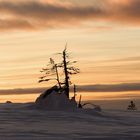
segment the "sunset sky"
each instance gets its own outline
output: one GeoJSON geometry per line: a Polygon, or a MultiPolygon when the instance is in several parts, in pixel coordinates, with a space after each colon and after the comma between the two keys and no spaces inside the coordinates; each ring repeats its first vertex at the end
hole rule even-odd
{"type": "Polygon", "coordinates": [[[48,63],[50,57],[56,57],[55,53],[61,52],[64,48],[66,43],[68,44],[67,48],[71,55],[71,59],[79,61],[76,65],[80,68],[81,73],[72,78],[72,82],[79,86],[79,92],[90,92],[84,96],[94,97],[99,96],[98,98],[107,96],[108,98],[117,97],[128,98],[126,97],[140,98],[140,0],[0,0],[0,62],[1,66],[0,71],[0,102],[10,99],[16,101],[14,94],[21,94],[19,89],[23,89],[22,94],[22,101],[31,101],[33,97],[28,98],[26,93],[34,93],[45,87],[48,87],[55,83],[50,82],[38,84],[38,77],[41,76],[40,69],[48,63]]]}

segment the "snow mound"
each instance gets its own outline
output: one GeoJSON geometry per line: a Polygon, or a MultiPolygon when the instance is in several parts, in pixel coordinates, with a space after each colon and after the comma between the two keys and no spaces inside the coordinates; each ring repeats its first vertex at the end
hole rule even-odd
{"type": "Polygon", "coordinates": [[[60,93],[58,91],[52,90],[50,93],[46,91],[39,96],[36,100],[35,103],[37,108],[51,110],[73,110],[77,109],[77,104],[74,97],[72,99],[68,99],[68,98],[65,93],[65,91],[64,91],[60,93]]]}

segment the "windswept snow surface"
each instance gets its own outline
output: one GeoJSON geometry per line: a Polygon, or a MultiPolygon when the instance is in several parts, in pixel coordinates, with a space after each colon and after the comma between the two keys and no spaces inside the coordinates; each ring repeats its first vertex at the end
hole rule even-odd
{"type": "Polygon", "coordinates": [[[0,104],[0,140],[140,140],[140,111],[110,110],[104,110],[101,112],[97,112],[93,110],[88,109],[84,110],[71,111],[52,111],[40,110],[29,108],[30,104],[0,104]]]}

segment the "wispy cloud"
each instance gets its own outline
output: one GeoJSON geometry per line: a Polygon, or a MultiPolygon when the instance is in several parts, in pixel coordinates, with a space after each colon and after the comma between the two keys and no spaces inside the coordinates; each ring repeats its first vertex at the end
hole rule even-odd
{"type": "Polygon", "coordinates": [[[33,29],[33,27],[27,20],[15,19],[0,19],[0,29],[1,31],[8,30],[20,29],[25,30],[29,30],[33,29]]]}
{"type": "Polygon", "coordinates": [[[15,1],[7,0],[5,1],[0,1],[0,11],[1,15],[0,22],[0,30],[19,29],[35,29],[54,28],[58,27],[75,26],[75,24],[80,24],[87,21],[94,22],[97,20],[100,20],[110,22],[114,22],[128,24],[135,24],[139,25],[140,23],[140,1],[138,0],[121,0],[123,1],[115,0],[108,0],[96,1],[95,5],[95,0],[91,1],[91,5],[83,6],[79,3],[79,5],[74,3],[74,1],[70,2],[66,0],[63,4],[59,0],[58,2],[54,1],[44,0],[36,1],[15,1]]]}
{"type": "MultiPolygon", "coordinates": [[[[122,83],[120,84],[108,84],[92,85],[81,85],[77,86],[78,93],[79,92],[120,92],[135,91],[140,91],[140,83],[122,83]]],[[[29,88],[25,89],[27,88],[23,89],[12,89],[0,90],[0,95],[6,95],[21,94],[32,94],[36,93],[37,94],[42,92],[47,89],[43,87],[41,88],[29,88]]]]}
{"type": "Polygon", "coordinates": [[[103,84],[95,85],[91,85],[79,86],[79,90],[82,92],[117,92],[132,91],[140,91],[140,83],[122,83],[120,84],[105,84],[101,85],[103,84]]]}

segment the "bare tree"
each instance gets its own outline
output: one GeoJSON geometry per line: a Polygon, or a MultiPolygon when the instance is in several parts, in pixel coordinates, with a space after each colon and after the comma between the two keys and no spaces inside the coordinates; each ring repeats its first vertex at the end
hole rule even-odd
{"type": "Polygon", "coordinates": [[[76,74],[80,72],[81,71],[77,68],[71,65],[73,64],[77,62],[78,61],[72,61],[68,60],[69,58],[69,54],[67,53],[67,49],[65,46],[65,49],[64,49],[62,54],[63,58],[63,63],[62,64],[64,65],[62,65],[64,69],[65,79],[65,89],[67,97],[69,98],[69,86],[71,82],[70,79],[70,75],[76,74]]]}
{"type": "Polygon", "coordinates": [[[80,72],[80,70],[72,65],[78,61],[70,61],[69,58],[69,53],[68,55],[67,50],[66,46],[62,53],[58,53],[62,55],[62,62],[60,63],[55,63],[55,61],[51,58],[50,57],[50,61],[49,65],[46,65],[50,68],[44,68],[40,71],[45,74],[43,75],[45,76],[40,77],[39,83],[41,82],[53,80],[56,80],[58,85],[59,85],[59,88],[65,90],[65,92],[68,98],[69,98],[69,89],[71,81],[70,80],[70,75],[76,74],[80,72]],[[64,82],[62,82],[60,81],[60,77],[59,70],[58,69],[62,69],[64,73],[64,82]]]}

